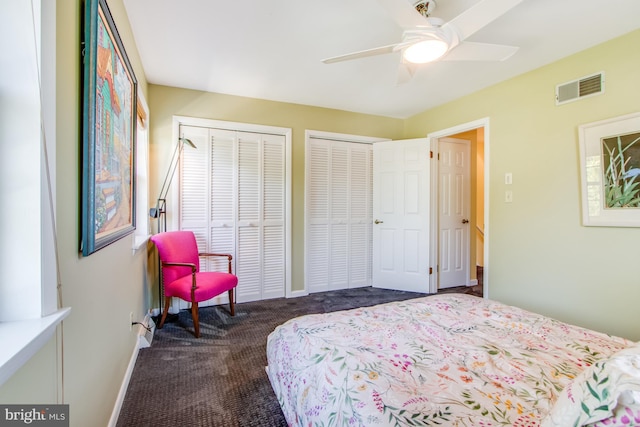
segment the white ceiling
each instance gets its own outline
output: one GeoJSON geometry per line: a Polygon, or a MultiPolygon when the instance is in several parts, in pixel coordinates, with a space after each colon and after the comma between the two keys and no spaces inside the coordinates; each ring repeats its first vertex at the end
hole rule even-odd
{"type": "MultiPolygon", "coordinates": [[[[124,0],[125,5],[148,83],[323,107],[400,118],[405,118],[629,32],[640,27],[640,0],[526,0],[470,37],[471,41],[519,46],[520,50],[505,62],[438,62],[421,66],[409,83],[397,85],[398,52],[332,64],[322,64],[321,59],[401,41],[402,30],[376,0],[124,0]]],[[[437,0],[437,8],[433,15],[447,21],[475,4],[479,0],[437,0]]],[[[586,69],[577,71],[576,79],[603,69],[586,69]]],[[[628,54],[638,55],[640,50],[628,54]]]]}

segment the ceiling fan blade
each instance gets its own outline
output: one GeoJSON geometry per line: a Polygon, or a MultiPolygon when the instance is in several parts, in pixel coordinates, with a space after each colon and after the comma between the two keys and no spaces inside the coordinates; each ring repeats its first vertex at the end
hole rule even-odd
{"type": "Polygon", "coordinates": [[[443,25],[443,27],[452,26],[456,29],[460,37],[460,40],[464,40],[502,15],[523,1],[521,0],[481,0],[473,6],[443,25]]]}
{"type": "Polygon", "coordinates": [[[398,86],[406,83],[410,81],[413,77],[418,67],[416,64],[409,63],[404,61],[401,61],[398,68],[397,77],[397,84],[398,86]]]}
{"type": "Polygon", "coordinates": [[[403,28],[424,27],[430,27],[431,25],[420,13],[416,11],[412,4],[407,0],[378,0],[378,3],[385,8],[396,23],[398,25],[403,28]]]}
{"type": "Polygon", "coordinates": [[[372,56],[383,54],[392,53],[396,48],[398,44],[392,44],[394,45],[389,45],[370,49],[333,57],[322,60],[322,62],[328,64],[354,59],[372,56]]]}
{"type": "Polygon", "coordinates": [[[465,41],[459,44],[440,60],[445,61],[503,61],[507,59],[517,52],[519,48],[512,46],[484,43],[469,42],[465,41]]]}

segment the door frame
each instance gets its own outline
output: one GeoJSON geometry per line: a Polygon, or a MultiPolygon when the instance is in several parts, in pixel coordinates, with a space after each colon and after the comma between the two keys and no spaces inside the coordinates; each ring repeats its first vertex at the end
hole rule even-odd
{"type": "MultiPolygon", "coordinates": [[[[484,258],[483,281],[483,298],[489,298],[488,276],[489,258],[489,240],[490,236],[489,219],[489,188],[490,119],[486,117],[430,133],[427,136],[434,159],[438,158],[439,139],[475,129],[484,128],[484,234],[484,241],[483,246],[484,258]]],[[[437,293],[438,289],[438,246],[439,241],[438,224],[438,214],[439,184],[438,179],[439,169],[436,161],[431,170],[431,182],[430,195],[431,201],[430,224],[430,258],[429,263],[433,268],[433,274],[430,275],[429,288],[429,293],[437,293]]]]}
{"type": "MultiPolygon", "coordinates": [[[[180,133],[180,126],[189,126],[220,129],[234,131],[282,135],[285,139],[285,192],[284,196],[285,214],[285,253],[284,257],[285,271],[285,297],[293,297],[292,284],[292,156],[292,129],[288,128],[247,123],[225,121],[194,117],[175,115],[172,118],[172,140],[177,143],[180,133]]],[[[167,215],[168,230],[179,230],[179,204],[180,172],[176,171],[171,188],[169,190],[169,197],[168,206],[170,211],[167,215]]],[[[155,155],[169,158],[169,153],[159,153],[155,155]]],[[[170,145],[171,151],[176,145],[170,145]]],[[[164,149],[169,151],[169,146],[164,149]]]]}

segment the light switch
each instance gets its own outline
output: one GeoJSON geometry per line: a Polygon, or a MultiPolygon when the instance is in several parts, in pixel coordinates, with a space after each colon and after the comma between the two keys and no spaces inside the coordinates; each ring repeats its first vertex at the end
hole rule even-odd
{"type": "Polygon", "coordinates": [[[513,194],[511,190],[507,190],[506,192],[505,190],[505,203],[511,203],[513,200],[513,194]]]}
{"type": "Polygon", "coordinates": [[[511,185],[512,183],[512,173],[508,172],[506,173],[505,174],[505,184],[507,185],[511,185]]]}

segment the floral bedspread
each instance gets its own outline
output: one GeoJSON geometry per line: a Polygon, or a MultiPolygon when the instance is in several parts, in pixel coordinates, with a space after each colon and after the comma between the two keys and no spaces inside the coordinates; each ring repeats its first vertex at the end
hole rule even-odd
{"type": "Polygon", "coordinates": [[[300,426],[537,426],[550,410],[564,387],[585,368],[632,344],[626,340],[570,325],[533,313],[485,299],[463,294],[443,294],[333,313],[309,315],[293,319],[277,327],[269,336],[267,342],[267,374],[289,425],[300,426]]]}

